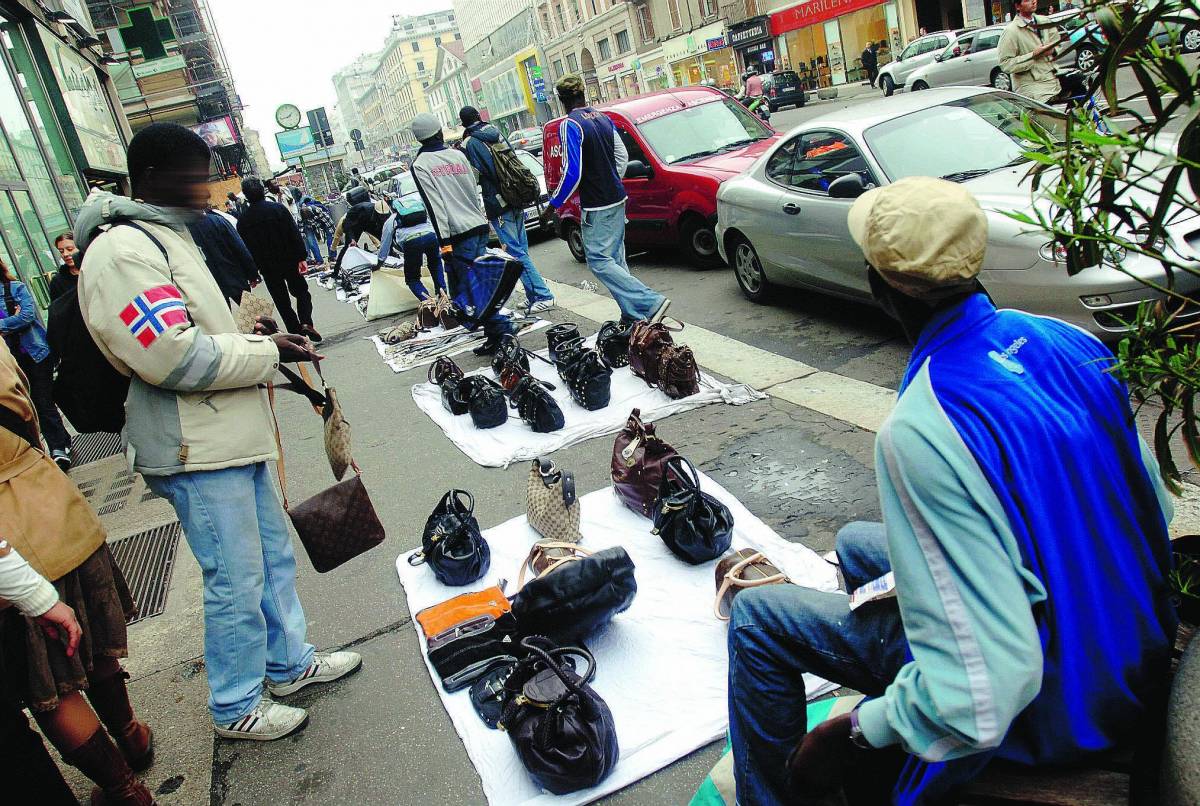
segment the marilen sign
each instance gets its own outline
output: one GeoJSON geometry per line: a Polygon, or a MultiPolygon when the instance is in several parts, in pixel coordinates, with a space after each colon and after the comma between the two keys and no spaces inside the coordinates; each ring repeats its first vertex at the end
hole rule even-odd
{"type": "Polygon", "coordinates": [[[782,10],[771,15],[771,33],[776,36],[834,18],[858,10],[880,4],[884,0],[808,0],[797,5],[782,10]]]}

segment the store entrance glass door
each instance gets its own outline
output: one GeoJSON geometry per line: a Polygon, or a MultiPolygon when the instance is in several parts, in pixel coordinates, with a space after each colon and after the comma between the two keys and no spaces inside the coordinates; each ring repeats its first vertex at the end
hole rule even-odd
{"type": "Polygon", "coordinates": [[[811,90],[830,86],[830,76],[828,64],[828,57],[824,26],[814,25],[799,30],[787,33],[785,37],[786,46],[792,69],[797,73],[804,89],[811,90]]]}
{"type": "Polygon", "coordinates": [[[5,262],[17,277],[29,287],[40,308],[45,309],[49,304],[49,277],[57,269],[57,262],[51,255],[55,253],[39,224],[28,191],[7,189],[0,192],[0,235],[4,249],[5,262]]]}

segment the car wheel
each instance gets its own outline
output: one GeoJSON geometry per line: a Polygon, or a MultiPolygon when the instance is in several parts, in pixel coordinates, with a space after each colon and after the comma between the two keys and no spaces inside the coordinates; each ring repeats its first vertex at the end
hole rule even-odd
{"type": "Polygon", "coordinates": [[[929,88],[928,84],[922,80],[916,80],[912,85],[912,91],[920,91],[925,90],[929,88]]]}
{"type": "Polygon", "coordinates": [[[1005,72],[999,69],[995,69],[991,77],[991,86],[997,89],[1008,91],[1012,91],[1012,84],[1011,77],[1005,72]]]}
{"type": "Polygon", "coordinates": [[[1200,51],[1200,27],[1192,25],[1184,29],[1180,39],[1184,52],[1191,53],[1200,51]]]}
{"type": "Polygon", "coordinates": [[[576,223],[572,221],[567,221],[563,223],[563,236],[574,259],[580,263],[586,263],[586,255],[584,248],[580,226],[576,223]]]}
{"type": "Polygon", "coordinates": [[[772,102],[768,102],[768,108],[771,113],[777,112],[779,108],[778,105],[772,102]]]}
{"type": "Polygon", "coordinates": [[[764,303],[771,289],[771,285],[765,275],[759,258],[754,248],[748,240],[740,237],[735,242],[731,256],[735,277],[744,296],[749,300],[756,303],[764,303]]]}
{"type": "Polygon", "coordinates": [[[881,79],[881,86],[885,97],[891,97],[895,91],[895,85],[891,75],[884,75],[881,79]]]}
{"type": "Polygon", "coordinates": [[[691,263],[695,266],[701,268],[710,268],[722,265],[715,231],[713,225],[697,215],[687,215],[681,222],[680,227],[681,244],[691,263]]]}
{"type": "Polygon", "coordinates": [[[1076,68],[1081,71],[1091,73],[1096,67],[1098,52],[1094,47],[1083,47],[1077,52],[1076,61],[1076,68]]]}

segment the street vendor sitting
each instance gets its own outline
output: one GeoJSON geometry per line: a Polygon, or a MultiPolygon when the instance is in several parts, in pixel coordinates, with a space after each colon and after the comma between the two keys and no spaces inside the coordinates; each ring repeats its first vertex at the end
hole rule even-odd
{"type": "Polygon", "coordinates": [[[1114,357],[1097,339],[1062,321],[995,308],[977,282],[987,243],[987,218],[967,189],[940,179],[908,178],[860,196],[850,211],[849,230],[866,255],[874,298],[900,322],[915,346],[894,409],[876,439],[876,467],[884,524],[849,524],[837,536],[837,551],[848,591],[893,572],[895,595],[850,609],[850,597],[787,584],[746,590],[734,601],[728,639],[730,727],[739,804],[819,803],[842,788],[849,796],[879,780],[887,789],[861,798],[866,803],[930,804],[975,777],[992,758],[1032,765],[1074,762],[1137,739],[1137,728],[1162,702],[1176,619],[1168,597],[1170,503],[1155,462],[1136,431],[1126,388],[1110,371],[1114,357]],[[860,707],[807,731],[803,673],[812,673],[869,695],[860,707]]]}

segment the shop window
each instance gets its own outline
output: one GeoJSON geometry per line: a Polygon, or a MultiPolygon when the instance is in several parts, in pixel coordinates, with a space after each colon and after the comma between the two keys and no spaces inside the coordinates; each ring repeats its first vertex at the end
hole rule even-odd
{"type": "Polygon", "coordinates": [[[861,54],[872,43],[882,43],[886,45],[888,34],[885,9],[884,5],[878,5],[840,16],[837,21],[839,25],[843,51],[846,55],[846,80],[852,83],[866,79],[866,72],[862,65],[861,54]]]}
{"type": "Polygon", "coordinates": [[[800,135],[780,149],[768,164],[767,173],[773,180],[793,189],[824,194],[834,180],[850,173],[858,173],[867,184],[872,181],[867,163],[855,145],[842,133],[826,132],[811,132],[800,135]],[[792,147],[792,158],[789,162],[785,156],[780,156],[788,147],[792,147]],[[776,162],[774,175],[771,162],[776,162]]]}
{"type": "Polygon", "coordinates": [[[628,32],[625,30],[621,30],[616,33],[615,40],[618,54],[623,54],[629,52],[631,49],[628,32]]]}
{"type": "Polygon", "coordinates": [[[598,40],[597,44],[602,61],[609,61],[612,57],[612,53],[610,40],[606,37],[598,40]]]}

